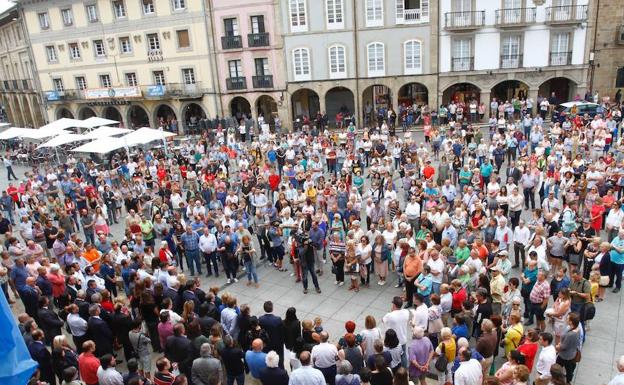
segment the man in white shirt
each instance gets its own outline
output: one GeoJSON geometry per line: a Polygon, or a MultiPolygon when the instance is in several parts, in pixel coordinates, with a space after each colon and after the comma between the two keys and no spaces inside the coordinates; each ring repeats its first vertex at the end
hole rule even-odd
{"type": "Polygon", "coordinates": [[[483,378],[483,370],[479,361],[471,357],[472,354],[469,348],[461,348],[458,355],[460,360],[460,366],[455,372],[454,385],[481,385],[483,378]]]}
{"type": "Polygon", "coordinates": [[[495,239],[499,240],[499,249],[507,251],[509,246],[512,242],[513,238],[513,234],[511,229],[507,225],[507,218],[501,218],[498,223],[498,225],[495,231],[495,239]]]}
{"type": "Polygon", "coordinates": [[[215,235],[211,233],[207,227],[204,227],[204,231],[202,235],[199,240],[199,247],[204,257],[207,267],[207,272],[206,277],[210,277],[212,274],[212,270],[211,266],[214,267],[215,276],[218,277],[218,265],[216,252],[217,246],[217,241],[215,235]]]}
{"type": "Polygon", "coordinates": [[[553,338],[552,334],[547,332],[540,333],[539,342],[542,347],[536,362],[536,372],[535,385],[547,385],[551,377],[550,372],[551,366],[556,363],[557,352],[555,348],[552,344],[553,338]]]}
{"type": "Polygon", "coordinates": [[[417,293],[414,296],[414,301],[415,309],[409,309],[411,313],[411,323],[412,327],[418,326],[426,330],[428,325],[428,308],[424,301],[424,297],[417,293]]]}
{"type": "Polygon", "coordinates": [[[616,374],[613,378],[608,384],[609,385],[624,385],[624,355],[618,358],[617,363],[618,374],[616,374]]]}
{"type": "Polygon", "coordinates": [[[338,358],[338,353],[336,345],[328,342],[329,338],[329,334],[325,331],[320,333],[321,343],[312,348],[311,356],[314,367],[320,370],[323,374],[327,383],[332,383],[337,373],[337,369],[336,365],[338,358]]]}
{"type": "Polygon", "coordinates": [[[290,375],[289,381],[289,385],[326,385],[325,379],[322,372],[316,369],[311,366],[311,355],[308,351],[303,351],[300,355],[299,359],[302,366],[292,371],[290,375]]]}
{"type": "Polygon", "coordinates": [[[530,238],[530,230],[525,225],[525,220],[520,220],[517,227],[514,229],[513,236],[514,247],[515,263],[513,267],[516,268],[519,266],[520,261],[522,261],[522,268],[524,269],[525,262],[526,256],[526,246],[528,245],[530,238]]]}
{"type": "Polygon", "coordinates": [[[392,311],[386,314],[382,319],[387,329],[393,329],[396,333],[400,344],[403,350],[402,360],[404,368],[406,365],[406,360],[407,352],[406,346],[408,339],[410,316],[409,310],[403,308],[403,301],[401,297],[395,296],[392,301],[392,311]]]}

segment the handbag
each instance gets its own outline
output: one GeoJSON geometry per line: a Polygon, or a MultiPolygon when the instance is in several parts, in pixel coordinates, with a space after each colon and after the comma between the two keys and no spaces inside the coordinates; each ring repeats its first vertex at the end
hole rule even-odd
{"type": "Polygon", "coordinates": [[[445,354],[445,345],[446,344],[442,343],[441,352],[440,356],[439,356],[434,365],[436,369],[437,370],[442,373],[446,373],[448,364],[448,360],[445,354]]]}
{"type": "Polygon", "coordinates": [[[581,351],[577,349],[576,352],[574,359],[574,360],[576,363],[580,362],[582,357],[581,352],[581,351]]]}
{"type": "Polygon", "coordinates": [[[610,277],[608,276],[600,276],[599,282],[599,286],[604,287],[608,286],[610,282],[610,277]]]}

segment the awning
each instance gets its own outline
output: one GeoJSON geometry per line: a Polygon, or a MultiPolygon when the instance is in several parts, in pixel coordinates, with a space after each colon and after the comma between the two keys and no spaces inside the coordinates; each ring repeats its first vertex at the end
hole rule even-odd
{"type": "Polygon", "coordinates": [[[0,133],[0,140],[7,140],[16,138],[21,137],[22,134],[27,133],[31,130],[30,129],[24,128],[14,127],[12,127],[0,133]]]}
{"type": "Polygon", "coordinates": [[[66,144],[86,140],[90,139],[82,135],[68,133],[66,134],[61,134],[42,144],[36,148],[54,147],[59,146],[66,144]]]}
{"type": "Polygon", "coordinates": [[[70,128],[90,128],[89,126],[85,125],[84,121],[75,119],[66,118],[62,118],[39,128],[44,131],[55,129],[60,129],[62,130],[70,128]]]}
{"type": "Polygon", "coordinates": [[[125,141],[128,147],[129,146],[145,144],[158,140],[163,140],[169,137],[177,136],[176,134],[156,129],[152,129],[147,127],[143,127],[120,138],[125,141]]]}
{"type": "Polygon", "coordinates": [[[113,120],[97,117],[91,117],[81,122],[87,127],[85,128],[92,128],[119,124],[120,122],[113,120]]]}
{"type": "Polygon", "coordinates": [[[129,133],[133,131],[125,128],[111,127],[100,127],[90,132],[85,134],[84,137],[88,139],[96,139],[106,137],[110,137],[129,133]]]}
{"type": "Polygon", "coordinates": [[[51,137],[65,133],[69,133],[63,129],[59,127],[60,128],[52,128],[47,130],[39,129],[27,129],[18,136],[22,138],[33,139],[43,139],[51,137]]]}
{"type": "Polygon", "coordinates": [[[124,140],[117,138],[108,137],[104,137],[78,147],[70,151],[74,152],[93,153],[105,154],[116,150],[120,148],[126,147],[124,140]]]}

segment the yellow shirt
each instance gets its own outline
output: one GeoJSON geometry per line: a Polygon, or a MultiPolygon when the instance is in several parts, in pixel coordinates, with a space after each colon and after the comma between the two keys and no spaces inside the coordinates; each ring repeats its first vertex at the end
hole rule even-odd
{"type": "Polygon", "coordinates": [[[591,284],[591,295],[590,302],[593,303],[594,303],[596,296],[597,298],[599,287],[599,283],[597,282],[590,282],[591,284]]]}
{"type": "Polygon", "coordinates": [[[497,277],[493,278],[490,283],[490,287],[492,299],[492,303],[502,303],[502,297],[504,294],[505,283],[505,279],[503,278],[502,273],[499,273],[497,277]]]}
{"type": "Polygon", "coordinates": [[[438,349],[441,351],[443,343],[445,346],[445,355],[448,361],[448,362],[452,362],[455,360],[456,352],[456,345],[455,341],[452,337],[450,340],[441,342],[438,346],[438,349]]]}
{"type": "Polygon", "coordinates": [[[511,351],[516,349],[519,345],[524,332],[522,323],[518,323],[507,329],[504,339],[505,353],[505,357],[511,351]]]}

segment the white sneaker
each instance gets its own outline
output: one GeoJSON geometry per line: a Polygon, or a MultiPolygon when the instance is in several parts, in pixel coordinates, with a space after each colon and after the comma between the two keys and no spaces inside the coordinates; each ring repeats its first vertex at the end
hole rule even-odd
{"type": "Polygon", "coordinates": [[[337,285],[338,283],[338,281],[335,281],[334,284],[337,285]]]}
{"type": "Polygon", "coordinates": [[[326,264],[327,262],[327,261],[325,258],[323,261],[323,264],[326,264]]]}
{"type": "Polygon", "coordinates": [[[246,271],[246,267],[243,266],[242,269],[242,271],[246,271]]]}
{"type": "Polygon", "coordinates": [[[340,282],[339,281],[338,286],[343,286],[344,284],[344,282],[340,282]]]}
{"type": "Polygon", "coordinates": [[[386,284],[386,281],[381,281],[380,285],[382,286],[386,284]]]}
{"type": "Polygon", "coordinates": [[[238,279],[236,278],[234,278],[234,282],[237,283],[238,281],[238,279]]]}
{"type": "Polygon", "coordinates": [[[227,279],[226,284],[231,284],[231,282],[232,284],[231,279],[227,279]]]}

